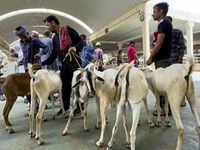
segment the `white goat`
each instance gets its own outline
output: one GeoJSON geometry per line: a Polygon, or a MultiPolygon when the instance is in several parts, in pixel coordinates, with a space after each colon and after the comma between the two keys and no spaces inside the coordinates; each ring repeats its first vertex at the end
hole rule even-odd
{"type": "Polygon", "coordinates": [[[178,133],[178,140],[176,150],[181,150],[183,138],[184,130],[184,128],[181,121],[180,114],[180,105],[185,94],[190,105],[196,125],[196,129],[199,137],[200,139],[200,125],[197,108],[197,104],[194,91],[194,87],[192,78],[190,75],[194,63],[192,57],[188,57],[189,63],[189,67],[188,71],[182,64],[174,64],[166,68],[159,68],[155,71],[151,73],[147,73],[146,75],[147,81],[148,82],[152,84],[153,92],[156,98],[156,106],[158,113],[158,119],[156,123],[156,127],[161,125],[160,111],[161,111],[159,97],[160,95],[165,96],[165,102],[166,120],[166,124],[167,126],[171,126],[170,121],[168,117],[168,101],[170,104],[171,108],[173,117],[176,122],[178,133]]]}
{"type": "MultiPolygon", "coordinates": [[[[125,105],[128,100],[132,108],[132,112],[133,118],[132,123],[132,127],[130,132],[131,142],[129,141],[130,142],[125,145],[130,146],[129,143],[131,143],[131,149],[133,150],[135,149],[136,129],[138,124],[140,113],[141,105],[141,101],[143,101],[148,114],[149,115],[146,98],[148,93],[148,86],[145,75],[140,69],[133,67],[133,61],[130,65],[129,63],[128,69],[126,70],[126,74],[124,80],[123,78],[121,86],[122,88],[121,95],[117,110],[116,121],[112,131],[112,136],[109,143],[108,144],[107,150],[111,150],[112,148],[114,135],[116,134],[118,128],[118,124],[121,116],[122,114],[122,110],[125,109],[125,105]]],[[[154,125],[151,120],[152,119],[148,118],[149,125],[152,127],[154,127],[154,125]]],[[[123,117],[125,118],[126,116],[125,111],[123,111],[123,117]]],[[[126,131],[124,132],[128,133],[128,131],[126,127],[125,129],[126,131]]],[[[118,82],[116,79],[115,82],[118,82]]]]}
{"type": "Polygon", "coordinates": [[[35,137],[37,139],[38,143],[39,144],[43,144],[44,142],[40,134],[41,122],[43,114],[49,96],[50,94],[52,104],[53,112],[53,120],[55,117],[55,106],[54,101],[53,94],[58,93],[59,93],[59,97],[62,110],[66,118],[67,116],[63,106],[62,95],[61,88],[62,90],[62,82],[60,78],[59,73],[54,71],[42,70],[37,71],[36,74],[33,74],[32,69],[32,65],[30,64],[28,64],[29,71],[31,78],[32,78],[30,83],[31,97],[31,109],[29,117],[30,121],[30,129],[29,133],[31,138],[35,137]],[[37,97],[38,97],[40,102],[39,105],[39,110],[36,116],[36,137],[35,134],[33,131],[33,125],[34,113],[36,102],[37,97]]]}
{"type": "MultiPolygon", "coordinates": [[[[87,132],[89,132],[88,127],[86,120],[87,111],[87,107],[89,99],[89,93],[92,97],[93,96],[95,95],[94,86],[94,77],[91,71],[86,71],[83,69],[79,69],[73,73],[72,84],[72,94],[73,104],[71,112],[69,118],[68,122],[63,132],[62,136],[66,135],[67,132],[72,118],[73,118],[74,112],[77,102],[78,100],[81,111],[81,113],[84,118],[84,130],[87,132]],[[80,105],[80,102],[83,102],[84,104],[84,112],[83,114],[82,109],[80,105]]],[[[94,68],[94,65],[93,66],[94,68]]]]}
{"type": "MultiPolygon", "coordinates": [[[[106,126],[106,113],[108,105],[111,103],[111,107],[114,108],[116,107],[116,103],[118,103],[120,99],[121,93],[121,82],[120,75],[123,69],[125,68],[126,64],[125,64],[121,66],[121,67],[118,71],[114,69],[110,69],[106,70],[103,72],[98,72],[100,71],[95,72],[96,75],[100,77],[104,80],[103,85],[102,82],[96,81],[96,90],[97,98],[101,97],[101,106],[100,104],[101,110],[102,126],[100,139],[99,140],[96,144],[99,148],[100,147],[103,145],[104,141],[104,134],[106,126]],[[119,82],[114,82],[117,80],[119,82]],[[118,83],[116,86],[115,83],[118,83]],[[116,94],[117,92],[117,96],[116,94]]],[[[130,147],[130,141],[129,136],[127,131],[128,129],[127,121],[126,120],[126,107],[124,107],[123,111],[124,117],[123,115],[124,122],[124,126],[126,133],[126,147],[130,147]]],[[[153,126],[153,124],[149,116],[148,110],[145,111],[147,111],[149,124],[151,126],[153,126]]],[[[97,124],[96,128],[99,128],[99,124],[97,124]]],[[[147,108],[146,105],[145,108],[147,108]]]]}

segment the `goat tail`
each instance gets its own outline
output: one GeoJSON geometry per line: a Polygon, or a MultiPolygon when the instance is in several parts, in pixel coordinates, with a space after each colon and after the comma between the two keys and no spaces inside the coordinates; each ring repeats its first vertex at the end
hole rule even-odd
{"type": "Polygon", "coordinates": [[[121,71],[125,68],[126,64],[123,64],[118,71],[114,81],[114,84],[116,88],[116,92],[115,97],[117,96],[119,83],[118,82],[120,75],[121,71]]]}
{"type": "MultiPolygon", "coordinates": [[[[127,69],[127,71],[125,75],[126,84],[125,88],[126,86],[125,95],[125,101],[128,101],[128,95],[129,81],[129,74],[130,70],[134,65],[134,61],[132,61],[129,65],[127,69]]],[[[130,104],[129,103],[129,105],[130,105],[130,104]]]]}
{"type": "Polygon", "coordinates": [[[191,73],[194,66],[194,60],[192,56],[188,56],[186,57],[189,62],[188,72],[188,76],[187,74],[188,77],[191,73]]]}
{"type": "Polygon", "coordinates": [[[33,65],[29,63],[28,64],[28,68],[30,76],[35,79],[35,76],[33,72],[33,65]]]}
{"type": "Polygon", "coordinates": [[[194,60],[192,56],[190,55],[185,57],[187,58],[188,62],[189,60],[188,74],[184,77],[187,83],[187,91],[189,87],[189,77],[191,73],[194,66],[194,60]]]}

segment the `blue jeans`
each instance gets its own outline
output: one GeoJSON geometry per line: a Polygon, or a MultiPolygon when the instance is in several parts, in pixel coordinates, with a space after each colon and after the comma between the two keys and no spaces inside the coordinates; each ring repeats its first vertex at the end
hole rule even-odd
{"type": "Polygon", "coordinates": [[[0,95],[4,95],[3,94],[1,90],[1,84],[0,86],[0,95]]]}

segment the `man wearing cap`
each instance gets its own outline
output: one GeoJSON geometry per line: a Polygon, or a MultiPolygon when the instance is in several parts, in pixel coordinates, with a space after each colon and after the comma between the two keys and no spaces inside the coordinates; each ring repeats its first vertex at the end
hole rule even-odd
{"type": "Polygon", "coordinates": [[[135,47],[135,42],[131,41],[130,44],[130,45],[127,51],[128,59],[128,63],[131,63],[133,60],[135,65],[134,66],[134,67],[138,67],[139,63],[139,60],[138,60],[136,51],[134,47],[135,47]]]}
{"type": "Polygon", "coordinates": [[[32,32],[31,30],[31,37],[39,39],[39,33],[37,31],[33,30],[32,32]]]}
{"type": "Polygon", "coordinates": [[[121,48],[118,52],[117,61],[117,65],[120,66],[120,64],[124,63],[123,62],[122,58],[122,54],[123,50],[121,48]]]}
{"type": "Polygon", "coordinates": [[[99,42],[97,42],[96,45],[96,49],[95,50],[97,58],[96,56],[96,62],[95,63],[98,67],[98,71],[104,71],[102,70],[103,60],[103,50],[99,47],[101,47],[101,43],[99,42]]]}
{"type": "MultiPolygon", "coordinates": [[[[49,47],[41,42],[36,35],[36,38],[32,38],[29,34],[25,26],[24,27],[23,25],[18,27],[13,31],[16,36],[19,36],[20,40],[21,39],[20,43],[23,54],[23,58],[22,61],[19,62],[22,63],[23,63],[26,73],[28,70],[28,66],[27,68],[28,63],[35,64],[35,63],[39,63],[39,61],[42,55],[46,54],[49,50],[49,47]],[[40,53],[40,48],[44,48],[43,49],[40,53]]],[[[31,103],[31,97],[29,96],[27,96],[28,102],[31,103]]],[[[29,112],[23,116],[28,116],[29,112]]],[[[37,34],[36,32],[35,34],[37,34]]]]}

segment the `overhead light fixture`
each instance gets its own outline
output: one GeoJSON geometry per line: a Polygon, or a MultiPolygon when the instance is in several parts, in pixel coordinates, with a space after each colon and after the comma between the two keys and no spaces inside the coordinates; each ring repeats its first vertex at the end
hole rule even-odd
{"type": "Polygon", "coordinates": [[[77,18],[75,18],[75,17],[63,12],[55,10],[49,9],[43,9],[38,8],[34,9],[26,9],[15,11],[9,13],[3,14],[5,15],[0,15],[0,21],[1,21],[8,18],[18,15],[29,13],[46,13],[58,15],[66,18],[71,20],[75,22],[81,26],[85,29],[91,34],[94,32],[90,27],[83,22],[77,18]]]}

